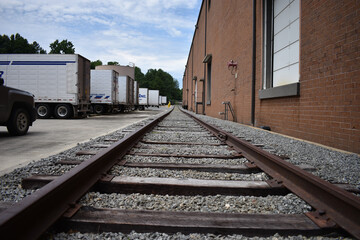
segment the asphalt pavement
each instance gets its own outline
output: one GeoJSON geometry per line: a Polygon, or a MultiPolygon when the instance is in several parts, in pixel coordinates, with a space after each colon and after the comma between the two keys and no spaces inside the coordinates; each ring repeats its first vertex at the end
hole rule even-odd
{"type": "Polygon", "coordinates": [[[105,135],[133,124],[141,121],[165,110],[168,106],[157,108],[149,108],[144,111],[134,111],[127,113],[91,116],[84,119],[69,119],[65,120],[55,119],[37,119],[30,128],[27,135],[14,137],[8,134],[6,127],[0,127],[0,176],[17,168],[25,165],[32,161],[36,161],[41,159],[61,152],[77,145],[77,143],[85,142],[93,138],[105,135]]]}

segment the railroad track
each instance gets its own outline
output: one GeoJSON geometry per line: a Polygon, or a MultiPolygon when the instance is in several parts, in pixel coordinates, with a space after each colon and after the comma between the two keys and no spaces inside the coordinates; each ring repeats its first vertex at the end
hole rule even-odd
{"type": "Polygon", "coordinates": [[[122,139],[107,139],[87,150],[77,152],[76,156],[85,156],[74,159],[61,159],[56,163],[62,166],[70,166],[71,170],[62,175],[35,175],[22,180],[22,187],[28,189],[39,189],[15,205],[1,203],[0,224],[0,235],[6,239],[35,239],[49,229],[53,231],[107,232],[142,232],[240,234],[248,236],[270,236],[274,234],[315,236],[329,234],[342,236],[348,234],[360,239],[360,202],[358,197],[344,190],[344,186],[336,186],[320,179],[272,154],[260,149],[264,146],[255,146],[176,109],[168,116],[164,115],[122,139]],[[274,203],[267,206],[261,199],[271,198],[274,203]],[[286,205],[300,205],[295,207],[296,211],[287,209],[286,205]],[[295,196],[300,196],[307,204],[295,196]],[[22,230],[18,231],[20,225],[22,230]]]}

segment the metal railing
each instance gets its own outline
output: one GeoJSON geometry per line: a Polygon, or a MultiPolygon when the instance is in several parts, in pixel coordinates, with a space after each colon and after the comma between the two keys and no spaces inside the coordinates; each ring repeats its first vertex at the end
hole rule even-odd
{"type": "Polygon", "coordinates": [[[237,122],[236,116],[233,108],[232,107],[231,103],[228,101],[224,102],[221,103],[225,105],[224,117],[226,121],[227,119],[228,121],[228,112],[230,111],[231,114],[234,122],[237,122]]]}

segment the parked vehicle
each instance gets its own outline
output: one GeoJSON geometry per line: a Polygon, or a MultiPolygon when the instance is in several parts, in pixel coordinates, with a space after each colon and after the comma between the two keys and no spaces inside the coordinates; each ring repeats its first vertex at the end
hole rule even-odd
{"type": "Polygon", "coordinates": [[[100,65],[102,66],[97,66],[96,65],[95,70],[113,70],[119,73],[119,99],[120,107],[119,107],[121,111],[134,109],[135,105],[134,98],[134,86],[135,70],[135,66],[131,66],[111,65],[100,65]]]}
{"type": "Polygon", "coordinates": [[[131,110],[133,108],[134,104],[134,95],[133,97],[134,91],[134,83],[133,85],[134,80],[128,76],[119,76],[119,86],[118,90],[119,100],[119,107],[121,111],[127,110],[131,110]]]}
{"type": "Polygon", "coordinates": [[[90,102],[90,61],[78,54],[0,54],[0,71],[4,71],[5,85],[30,92],[35,95],[35,102],[38,118],[48,118],[53,115],[57,118],[63,119],[72,117],[85,116],[89,110],[90,102]]]}
{"type": "Polygon", "coordinates": [[[119,107],[119,103],[118,80],[118,73],[113,70],[91,70],[91,92],[90,97],[92,112],[99,114],[116,111],[119,107]]]}
{"type": "Polygon", "coordinates": [[[161,105],[167,105],[167,96],[162,96],[161,99],[161,105]]]}
{"type": "Polygon", "coordinates": [[[149,90],[149,106],[159,107],[159,90],[149,90]]]}
{"type": "Polygon", "coordinates": [[[139,107],[140,110],[144,110],[146,109],[144,108],[149,106],[149,100],[148,95],[149,97],[149,92],[148,88],[139,88],[139,93],[138,97],[139,107]]]}
{"type": "Polygon", "coordinates": [[[139,86],[137,81],[134,81],[134,96],[133,94],[134,99],[134,103],[135,109],[138,109],[139,107],[139,97],[138,99],[139,93],[139,86]]]}
{"type": "Polygon", "coordinates": [[[4,86],[4,80],[2,76],[4,72],[0,70],[0,126],[7,126],[8,132],[12,135],[25,135],[28,131],[29,128],[36,119],[36,114],[34,96],[28,92],[17,89],[4,86]]]}

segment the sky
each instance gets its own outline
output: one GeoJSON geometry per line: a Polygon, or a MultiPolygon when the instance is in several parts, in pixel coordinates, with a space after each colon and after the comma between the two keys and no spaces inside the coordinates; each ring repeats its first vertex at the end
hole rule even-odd
{"type": "Polygon", "coordinates": [[[144,74],[150,69],[162,69],[171,74],[179,83],[182,89],[182,78],[202,0],[108,0],[104,1],[80,0],[0,0],[0,34],[12,35],[18,33],[30,42],[37,41],[46,52],[50,51],[49,45],[57,39],[61,41],[66,39],[74,44],[75,52],[87,58],[91,61],[101,60],[105,64],[109,61],[116,61],[123,65],[133,63],[140,68],[144,74]]]}

